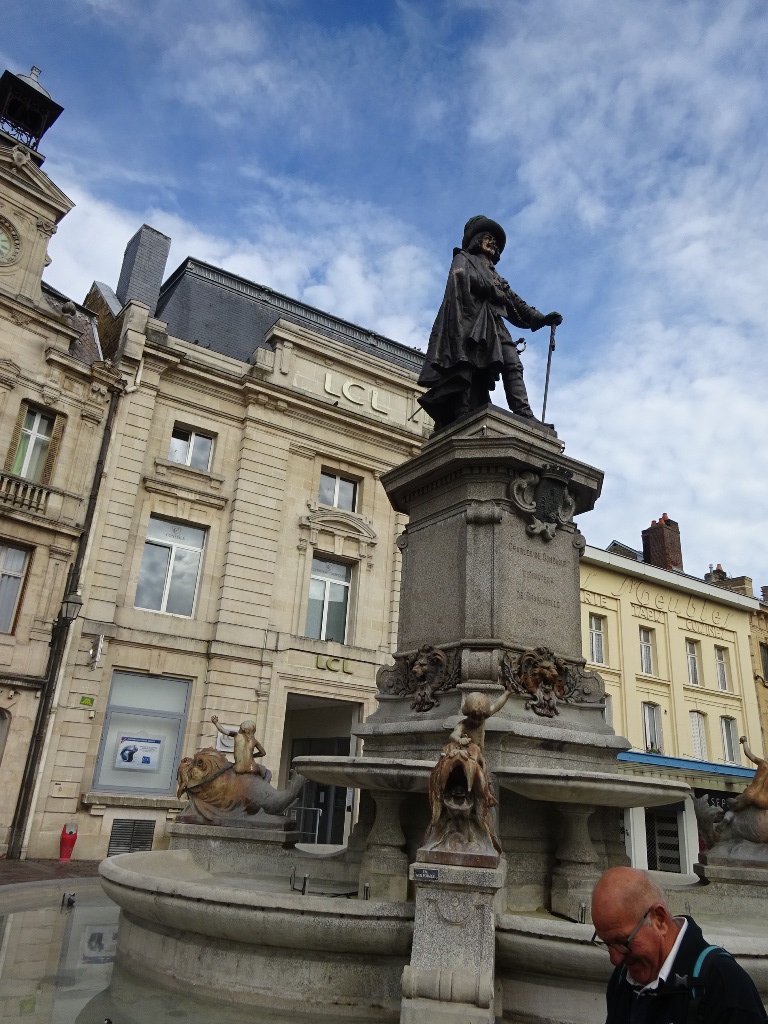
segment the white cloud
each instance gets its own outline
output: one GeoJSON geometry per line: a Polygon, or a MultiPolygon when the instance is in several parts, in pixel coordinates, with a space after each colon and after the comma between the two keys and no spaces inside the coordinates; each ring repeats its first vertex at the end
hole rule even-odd
{"type": "Polygon", "coordinates": [[[761,442],[768,368],[764,353],[768,303],[764,280],[768,256],[768,200],[762,183],[767,147],[755,129],[762,115],[763,54],[768,32],[760,5],[645,4],[634,7],[596,0],[588,5],[552,0],[548,25],[533,5],[509,4],[507,23],[474,49],[475,90],[472,132],[488,155],[508,151],[527,200],[512,225],[514,235],[530,239],[529,259],[552,259],[545,248],[561,235],[571,247],[572,267],[556,268],[561,287],[579,281],[577,246],[589,249],[596,310],[591,323],[566,322],[560,333],[584,348],[582,363],[556,355],[550,409],[570,453],[606,469],[605,495],[583,526],[591,540],[603,545],[616,536],[639,548],[641,530],[664,511],[681,523],[686,568],[697,575],[718,560],[734,575],[755,573],[757,583],[768,581],[768,538],[758,525],[768,498],[768,456],[761,442]]]}
{"type": "Polygon", "coordinates": [[[61,224],[50,248],[53,261],[45,279],[64,292],[82,301],[94,277],[116,286],[125,245],[142,223],[148,223],[173,239],[167,267],[168,273],[188,256],[201,259],[413,346],[423,343],[434,313],[423,305],[435,273],[429,252],[409,242],[408,229],[366,206],[334,201],[316,189],[314,205],[304,187],[299,187],[293,227],[283,225],[274,209],[253,211],[253,217],[247,220],[248,232],[234,237],[207,232],[179,215],[155,207],[133,213],[95,197],[64,172],[56,181],[78,205],[61,224]]]}
{"type": "MultiPolygon", "coordinates": [[[[549,410],[570,452],[607,470],[604,496],[583,527],[590,539],[602,544],[617,536],[639,546],[640,530],[665,511],[681,522],[686,566],[700,574],[712,560],[768,583],[768,551],[759,527],[768,476],[761,440],[768,372],[765,350],[768,195],[762,181],[768,156],[762,130],[768,36],[763,0],[707,5],[694,0],[650,0],[634,5],[598,0],[399,2],[395,27],[360,17],[314,24],[298,2],[287,32],[281,3],[141,1],[90,0],[88,8],[121,39],[129,23],[146,75],[136,87],[168,132],[145,139],[125,140],[126,158],[81,163],[54,176],[79,204],[52,242],[51,282],[80,298],[94,275],[115,282],[125,243],[144,219],[174,238],[169,268],[191,254],[412,344],[425,340],[440,299],[450,251],[468,214],[482,211],[502,219],[511,241],[499,269],[529,302],[565,313],[554,361],[549,410]],[[173,148],[186,124],[194,131],[194,146],[173,148]]],[[[542,330],[524,356],[533,407],[539,410],[547,349],[542,330]]],[[[104,145],[121,155],[123,140],[106,131],[104,145]]]]}

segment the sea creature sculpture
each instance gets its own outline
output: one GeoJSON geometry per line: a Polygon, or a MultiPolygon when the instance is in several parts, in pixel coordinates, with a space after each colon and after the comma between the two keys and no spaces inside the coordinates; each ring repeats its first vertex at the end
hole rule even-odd
{"type": "Polygon", "coordinates": [[[490,811],[496,802],[491,790],[483,753],[486,721],[504,706],[512,691],[507,690],[492,704],[487,694],[476,692],[467,693],[462,705],[463,718],[453,730],[430,777],[431,822],[416,860],[496,867],[501,849],[492,827],[490,811]]]}
{"type": "Polygon", "coordinates": [[[212,748],[205,748],[196,752],[195,757],[182,759],[177,773],[178,783],[177,796],[187,795],[190,804],[177,818],[178,822],[195,824],[226,825],[260,827],[259,812],[269,815],[281,815],[297,798],[306,780],[299,773],[291,772],[288,788],[281,790],[275,789],[261,774],[237,773],[234,766],[223,753],[212,748]]]}

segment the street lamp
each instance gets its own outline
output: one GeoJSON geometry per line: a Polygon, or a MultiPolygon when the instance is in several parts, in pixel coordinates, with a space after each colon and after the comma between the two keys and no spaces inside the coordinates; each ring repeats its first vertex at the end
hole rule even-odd
{"type": "Polygon", "coordinates": [[[60,619],[65,625],[70,625],[77,619],[83,604],[83,599],[74,591],[66,595],[63,601],[59,614],[60,619]]]}

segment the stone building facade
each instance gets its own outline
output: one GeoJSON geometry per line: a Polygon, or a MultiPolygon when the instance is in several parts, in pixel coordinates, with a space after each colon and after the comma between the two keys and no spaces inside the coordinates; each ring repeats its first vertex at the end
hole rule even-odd
{"type": "MultiPolygon", "coordinates": [[[[738,737],[746,734],[751,750],[761,756],[763,748],[751,652],[751,623],[759,608],[754,598],[684,574],[678,525],[665,516],[644,532],[642,552],[615,541],[606,551],[587,546],[581,565],[582,632],[585,657],[606,680],[606,715],[617,733],[628,737],[633,750],[619,756],[623,771],[685,780],[698,797],[708,792],[710,802],[722,803],[743,789],[755,770],[741,750],[738,737]]],[[[636,809],[625,814],[626,846],[635,866],[689,873],[700,849],[693,801],[681,805],[650,810],[636,809]]]]}
{"type": "MultiPolygon", "coordinates": [[[[59,684],[60,649],[52,637],[74,562],[87,539],[88,507],[111,397],[118,376],[102,357],[94,315],[42,282],[49,240],[73,204],[42,171],[43,155],[5,131],[0,131],[0,439],[0,721],[0,851],[6,852],[10,828],[21,803],[31,802],[37,763],[28,763],[32,748],[41,749],[47,738],[47,709],[59,684]]],[[[83,729],[80,713],[60,723],[63,744],[72,743],[83,729]]],[[[57,635],[64,644],[63,628],[57,635]]]]}
{"type": "MultiPolygon", "coordinates": [[[[29,856],[53,856],[63,824],[78,823],[75,857],[101,857],[111,850],[163,845],[165,821],[177,814],[176,769],[180,758],[203,746],[228,744],[209,721],[214,714],[226,728],[255,718],[275,784],[284,785],[293,755],[349,750],[351,726],[374,708],[375,670],[388,659],[397,632],[400,553],[395,543],[405,523],[392,509],[378,479],[384,471],[419,452],[428,422],[416,402],[422,354],[190,258],[160,287],[169,240],[145,225],[130,242],[116,294],[105,284],[94,284],[85,304],[97,312],[101,341],[127,385],[116,418],[82,591],[83,611],[74,627],[52,739],[45,758],[28,850],[29,856]],[[77,737],[71,735],[70,719],[79,714],[77,737]]],[[[309,783],[302,804],[301,827],[310,841],[339,842],[348,833],[355,794],[309,783]]]]}

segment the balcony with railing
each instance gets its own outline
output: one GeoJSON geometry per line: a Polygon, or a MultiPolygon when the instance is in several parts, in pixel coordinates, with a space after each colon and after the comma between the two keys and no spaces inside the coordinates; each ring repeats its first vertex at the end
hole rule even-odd
{"type": "Polygon", "coordinates": [[[11,473],[0,471],[0,511],[40,516],[58,522],[67,522],[74,523],[82,499],[80,495],[44,484],[39,483],[11,473]]]}

